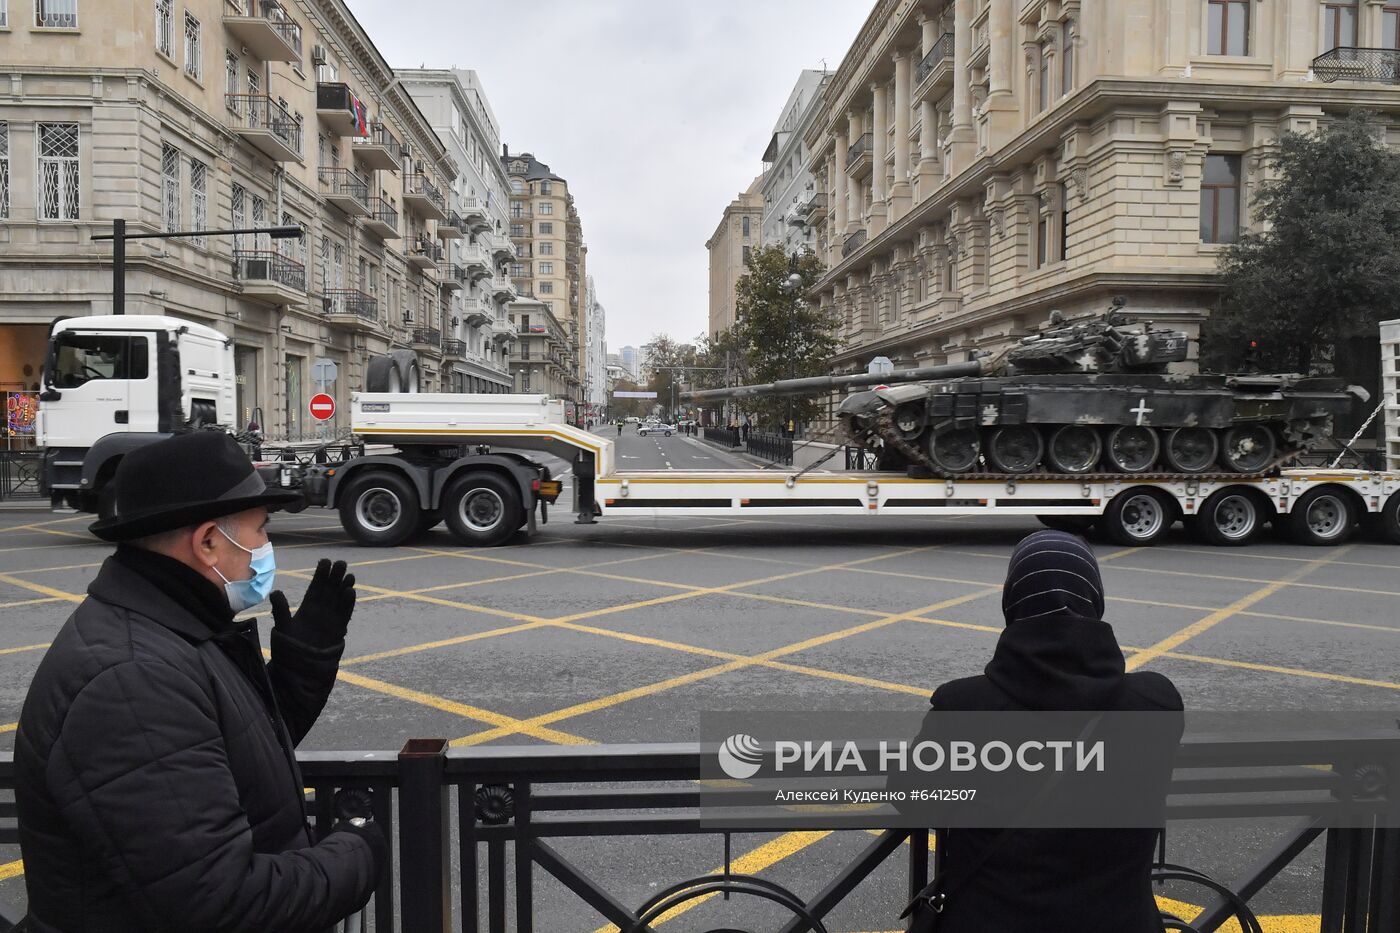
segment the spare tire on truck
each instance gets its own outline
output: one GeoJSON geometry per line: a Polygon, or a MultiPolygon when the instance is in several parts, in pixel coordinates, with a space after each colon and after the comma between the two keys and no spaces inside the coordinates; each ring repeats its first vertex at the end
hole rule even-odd
{"type": "Polygon", "coordinates": [[[420,369],[416,356],[412,350],[391,350],[387,355],[373,357],[368,363],[365,383],[367,392],[416,393],[420,391],[420,369]]]}

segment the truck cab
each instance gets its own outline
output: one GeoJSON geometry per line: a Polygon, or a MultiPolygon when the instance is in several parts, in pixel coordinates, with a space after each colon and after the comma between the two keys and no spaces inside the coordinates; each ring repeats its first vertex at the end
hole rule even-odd
{"type": "Polygon", "coordinates": [[[98,512],[103,490],[121,458],[130,450],[180,431],[215,425],[232,426],[235,418],[235,382],[232,340],[217,330],[198,324],[164,316],[84,316],[59,320],[52,326],[46,354],[36,428],[39,444],[46,449],[40,487],[49,494],[54,507],[98,512]]]}

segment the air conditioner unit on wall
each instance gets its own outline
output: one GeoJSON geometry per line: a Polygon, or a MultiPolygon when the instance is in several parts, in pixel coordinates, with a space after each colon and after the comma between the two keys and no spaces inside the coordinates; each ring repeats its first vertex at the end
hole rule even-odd
{"type": "Polygon", "coordinates": [[[325,47],[321,45],[314,45],[312,51],[311,56],[312,64],[318,66],[327,64],[328,58],[325,47]]]}

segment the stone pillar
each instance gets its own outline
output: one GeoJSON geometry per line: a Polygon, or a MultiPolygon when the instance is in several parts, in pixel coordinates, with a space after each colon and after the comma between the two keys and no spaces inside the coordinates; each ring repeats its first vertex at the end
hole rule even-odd
{"type": "Polygon", "coordinates": [[[911,56],[917,54],[917,50],[898,50],[894,53],[895,75],[894,98],[895,102],[894,181],[889,194],[889,217],[892,222],[903,216],[909,210],[912,200],[912,191],[910,181],[910,149],[911,83],[912,73],[911,56]]]}
{"type": "Polygon", "coordinates": [[[938,24],[937,19],[929,16],[921,11],[916,17],[921,30],[921,44],[916,58],[921,61],[923,57],[927,55],[939,37],[937,30],[938,24]]]}
{"type": "Polygon", "coordinates": [[[968,66],[972,49],[972,0],[955,0],[954,43],[954,85],[950,135],[951,145],[946,156],[950,162],[950,171],[955,172],[966,164],[975,143],[976,134],[972,123],[970,77],[968,66]]]}
{"type": "Polygon", "coordinates": [[[1014,17],[1012,7],[1013,0],[990,0],[991,6],[988,22],[989,34],[989,98],[1011,94],[1014,77],[1013,57],[1014,41],[1014,17]]]}
{"type": "Polygon", "coordinates": [[[871,87],[873,103],[871,198],[872,202],[869,234],[872,238],[884,229],[886,216],[885,163],[885,153],[888,145],[887,122],[888,99],[886,86],[882,83],[873,83],[871,87]]]}
{"type": "MultiPolygon", "coordinates": [[[[847,162],[847,156],[843,156],[843,172],[846,196],[846,224],[844,235],[848,235],[857,231],[861,226],[862,202],[860,184],[858,180],[848,175],[844,175],[844,169],[847,162]]],[[[863,133],[863,114],[853,111],[847,111],[848,125],[847,148],[855,143],[863,133]]]]}
{"type": "Polygon", "coordinates": [[[848,216],[849,187],[846,172],[848,146],[842,134],[832,131],[833,151],[831,183],[828,188],[829,203],[828,208],[829,218],[828,225],[830,245],[834,248],[845,234],[848,216]]]}

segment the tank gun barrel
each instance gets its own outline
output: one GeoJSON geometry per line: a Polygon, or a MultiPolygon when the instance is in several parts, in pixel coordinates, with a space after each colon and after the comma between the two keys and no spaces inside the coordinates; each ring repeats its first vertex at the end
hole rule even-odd
{"type": "Polygon", "coordinates": [[[734,399],[813,394],[844,389],[980,375],[983,371],[983,363],[978,361],[931,366],[882,374],[861,373],[843,376],[824,376],[782,380],[771,383],[692,391],[686,394],[688,401],[707,402],[734,399]]]}

